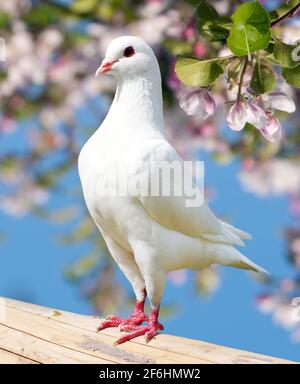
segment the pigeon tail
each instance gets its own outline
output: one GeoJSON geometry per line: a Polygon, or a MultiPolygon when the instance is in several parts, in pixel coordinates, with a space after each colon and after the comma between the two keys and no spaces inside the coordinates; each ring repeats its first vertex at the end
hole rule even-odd
{"type": "Polygon", "coordinates": [[[266,270],[253,262],[240,252],[236,249],[234,247],[223,244],[218,246],[218,250],[214,253],[213,258],[215,262],[225,266],[229,266],[242,269],[249,270],[259,273],[270,275],[270,273],[266,270]]]}
{"type": "Polygon", "coordinates": [[[223,226],[227,229],[232,233],[243,239],[248,240],[252,239],[252,235],[247,232],[237,228],[230,224],[221,220],[219,220],[223,226]]]}
{"type": "Polygon", "coordinates": [[[228,223],[219,220],[222,226],[222,232],[226,239],[228,239],[229,243],[233,245],[245,246],[243,245],[245,245],[242,239],[246,239],[247,240],[252,238],[252,236],[248,233],[239,229],[228,223]]]}
{"type": "Polygon", "coordinates": [[[204,238],[213,242],[226,244],[230,245],[241,246],[245,246],[245,245],[242,239],[246,239],[247,240],[252,238],[252,236],[248,233],[237,228],[232,225],[227,223],[220,220],[219,221],[221,224],[221,233],[217,234],[203,233],[201,236],[204,238]]]}

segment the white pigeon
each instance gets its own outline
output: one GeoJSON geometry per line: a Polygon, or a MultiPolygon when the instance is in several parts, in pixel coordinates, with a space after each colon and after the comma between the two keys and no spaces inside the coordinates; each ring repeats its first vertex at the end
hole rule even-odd
{"type": "Polygon", "coordinates": [[[205,202],[197,207],[187,207],[185,196],[150,195],[138,193],[116,194],[102,193],[110,182],[119,182],[123,174],[130,178],[138,178],[142,184],[148,182],[149,178],[145,173],[145,164],[177,161],[183,165],[183,161],[164,135],[164,119],[160,69],[156,58],[151,48],[142,39],[132,36],[124,36],[114,39],[108,46],[105,57],[95,75],[107,73],[113,75],[117,80],[117,90],[109,112],[100,127],[85,144],[79,155],[79,172],[85,200],[89,211],[104,239],[111,254],[131,284],[136,296],[135,310],[128,320],[115,316],[110,316],[99,325],[98,331],[108,327],[118,327],[127,333],[118,339],[116,345],[144,334],[148,343],[163,327],[158,321],[159,309],[168,272],[187,268],[197,270],[218,264],[266,273],[264,269],[255,264],[235,249],[234,245],[243,245],[241,238],[250,239],[250,235],[218,219],[205,202]],[[147,294],[151,307],[149,318],[144,312],[144,305],[147,294]],[[114,172],[117,168],[123,172],[114,172]]]}

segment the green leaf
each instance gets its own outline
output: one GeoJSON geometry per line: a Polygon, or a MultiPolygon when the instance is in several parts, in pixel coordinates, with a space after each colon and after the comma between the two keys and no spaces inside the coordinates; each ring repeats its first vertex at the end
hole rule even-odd
{"type": "Polygon", "coordinates": [[[212,42],[217,41],[225,41],[228,37],[230,32],[231,24],[230,19],[225,18],[223,19],[219,19],[219,21],[214,23],[210,22],[205,23],[201,28],[199,26],[199,32],[210,41],[212,42]]]}
{"type": "Polygon", "coordinates": [[[276,82],[276,79],[273,70],[267,66],[262,64],[256,63],[253,73],[250,85],[253,90],[256,94],[261,94],[266,93],[272,91],[275,86],[276,82]]]}
{"type": "Polygon", "coordinates": [[[71,3],[70,8],[74,13],[81,14],[87,14],[92,12],[96,7],[98,3],[98,0],[76,0],[71,3]]]}
{"type": "Polygon", "coordinates": [[[275,41],[274,52],[274,57],[277,62],[284,67],[293,68],[299,65],[300,57],[300,45],[291,45],[283,43],[282,41],[277,40],[275,41]],[[296,60],[292,59],[295,58],[296,60]]]}
{"type": "Polygon", "coordinates": [[[191,54],[193,50],[192,45],[186,41],[178,40],[166,39],[163,44],[166,49],[170,52],[175,55],[178,55],[191,54]]]}
{"type": "Polygon", "coordinates": [[[2,28],[6,27],[9,23],[10,18],[9,14],[8,14],[4,12],[0,11],[0,28],[2,28]]]}
{"type": "Polygon", "coordinates": [[[201,0],[197,9],[197,13],[198,21],[199,23],[203,24],[208,21],[214,21],[214,20],[219,18],[220,17],[218,13],[213,6],[209,4],[206,0],[201,0]]]}
{"type": "Polygon", "coordinates": [[[181,82],[187,85],[192,86],[204,87],[210,85],[223,73],[224,69],[224,65],[227,60],[225,59],[201,60],[193,58],[178,57],[176,62],[175,71],[177,75],[181,82]]]}
{"type": "Polygon", "coordinates": [[[106,21],[111,21],[114,16],[116,12],[110,3],[102,2],[101,1],[99,5],[97,8],[96,12],[98,17],[106,21]]]}
{"type": "Polygon", "coordinates": [[[282,72],[282,74],[286,81],[291,85],[297,88],[300,88],[300,65],[296,66],[298,67],[292,68],[284,68],[282,72]]]}
{"type": "Polygon", "coordinates": [[[273,53],[274,51],[274,46],[275,44],[273,40],[271,40],[269,44],[265,49],[265,51],[267,51],[269,53],[273,53]]]}
{"type": "Polygon", "coordinates": [[[221,16],[218,14],[214,7],[204,0],[202,0],[199,5],[197,9],[198,25],[198,29],[199,33],[206,37],[210,41],[219,41],[226,40],[229,35],[230,30],[232,23],[230,18],[221,16]]]}
{"type": "Polygon", "coordinates": [[[55,8],[50,5],[44,4],[34,6],[28,14],[26,14],[24,18],[26,22],[30,25],[37,27],[45,27],[58,21],[58,14],[55,9],[55,8]]]}
{"type": "Polygon", "coordinates": [[[191,4],[193,6],[197,6],[199,4],[199,0],[187,0],[187,2],[191,4]]]}
{"type": "Polygon", "coordinates": [[[262,57],[262,59],[263,59],[272,64],[276,65],[280,65],[280,64],[275,58],[273,53],[271,53],[267,55],[262,57]]]}
{"type": "Polygon", "coordinates": [[[271,37],[271,28],[269,15],[257,0],[253,2],[250,2],[240,5],[232,16],[233,24],[230,34],[227,40],[228,45],[232,52],[239,56],[246,55],[257,50],[264,49],[268,47],[271,37]]]}

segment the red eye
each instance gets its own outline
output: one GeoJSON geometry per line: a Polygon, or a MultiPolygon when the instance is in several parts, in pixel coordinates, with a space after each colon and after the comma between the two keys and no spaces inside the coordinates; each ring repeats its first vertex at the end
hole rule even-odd
{"type": "Polygon", "coordinates": [[[134,55],[135,53],[135,51],[133,47],[131,46],[127,47],[126,47],[124,51],[124,56],[126,57],[130,57],[134,55]]]}

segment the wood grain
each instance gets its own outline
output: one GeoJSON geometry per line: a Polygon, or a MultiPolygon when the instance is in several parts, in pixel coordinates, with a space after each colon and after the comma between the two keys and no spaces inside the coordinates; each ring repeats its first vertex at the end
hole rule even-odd
{"type": "Polygon", "coordinates": [[[119,364],[126,363],[152,363],[156,364],[165,363],[175,364],[192,363],[205,364],[224,363],[235,364],[240,363],[245,364],[249,363],[272,364],[289,364],[294,362],[277,358],[221,346],[201,341],[163,334],[159,335],[147,345],[142,337],[116,347],[112,345],[120,335],[119,329],[106,329],[97,334],[95,330],[101,319],[91,316],[86,316],[55,309],[48,308],[11,299],[1,298],[0,303],[0,313],[5,314],[0,320],[0,364],[8,361],[19,363],[91,363],[106,364],[115,363],[119,364]]]}

